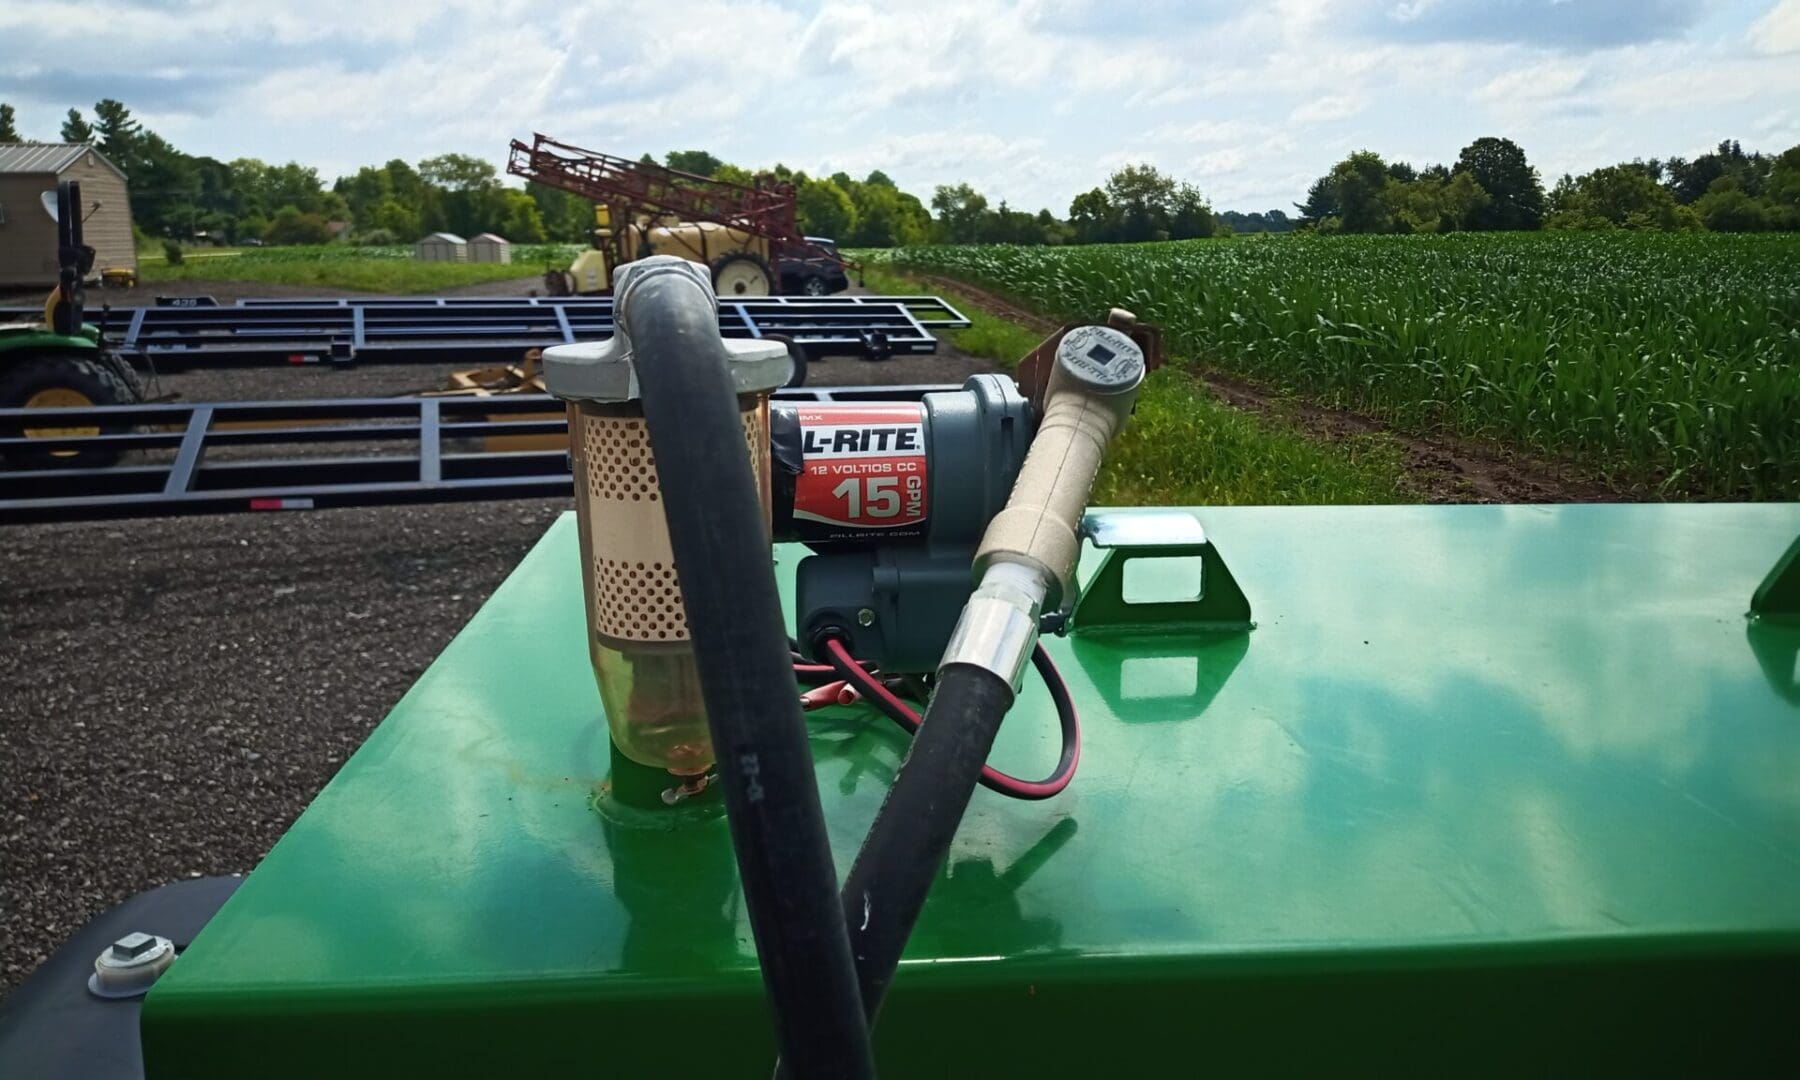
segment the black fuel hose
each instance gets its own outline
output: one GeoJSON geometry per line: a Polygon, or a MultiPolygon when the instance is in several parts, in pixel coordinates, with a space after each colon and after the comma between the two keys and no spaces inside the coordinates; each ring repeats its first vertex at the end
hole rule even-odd
{"type": "Polygon", "coordinates": [[[1000,676],[975,665],[953,664],[942,669],[922,723],[850,871],[841,896],[855,959],[862,1005],[872,1027],[903,950],[948,851],[1015,694],[1000,676]]]}
{"type": "Polygon", "coordinates": [[[747,455],[740,413],[718,334],[716,308],[700,283],[679,272],[645,274],[630,284],[622,314],[639,360],[636,369],[677,566],[683,569],[681,585],[743,889],[783,1061],[792,1076],[802,1078],[873,1077],[870,1045],[802,714],[793,686],[781,601],[766,547],[754,539],[766,535],[761,502],[747,455]]]}

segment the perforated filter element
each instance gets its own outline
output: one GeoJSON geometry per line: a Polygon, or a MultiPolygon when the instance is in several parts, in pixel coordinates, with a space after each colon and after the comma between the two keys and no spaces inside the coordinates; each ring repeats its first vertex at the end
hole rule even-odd
{"type": "MultiPolygon", "coordinates": [[[[572,401],[569,406],[572,453],[582,538],[583,573],[589,619],[595,634],[608,642],[685,644],[688,635],[682,591],[671,548],[660,483],[644,419],[636,407],[572,401]]],[[[769,513],[769,446],[766,399],[742,398],[741,417],[746,446],[760,493],[766,524],[769,513]]],[[[767,543],[767,534],[748,541],[767,543]]]]}

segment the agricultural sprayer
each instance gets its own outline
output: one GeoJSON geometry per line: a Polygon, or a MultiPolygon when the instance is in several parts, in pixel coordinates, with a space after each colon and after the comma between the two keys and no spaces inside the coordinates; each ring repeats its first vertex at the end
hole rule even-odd
{"type": "Polygon", "coordinates": [[[1790,505],[1089,509],[1089,486],[1157,351],[1157,335],[1123,312],[1057,333],[1008,378],[985,376],[914,401],[770,403],[792,360],[780,344],[722,339],[708,275],[678,258],[621,267],[613,338],[548,350],[545,381],[567,405],[576,501],[242,885],[195,882],[191,901],[115,910],[45,966],[10,1007],[3,1059],[93,1076],[65,1033],[114,1026],[150,1076],[672,1075],[835,1077],[1362,1071],[1722,1071],[1767,1066],[1796,1050],[1790,997],[1800,966],[1800,508],[1790,505]]]}

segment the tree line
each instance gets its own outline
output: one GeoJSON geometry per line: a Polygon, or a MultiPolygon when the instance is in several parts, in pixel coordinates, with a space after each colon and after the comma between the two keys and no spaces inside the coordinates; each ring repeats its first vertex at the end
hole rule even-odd
{"type": "MultiPolygon", "coordinates": [[[[1055,244],[1197,238],[1215,234],[1220,223],[1198,190],[1147,165],[1129,165],[1115,171],[1104,185],[1076,197],[1066,220],[1056,217],[1047,207],[1035,213],[1011,208],[1003,199],[996,207],[967,183],[936,186],[928,208],[915,196],[899,190],[892,179],[878,169],[859,182],[842,171],[816,178],[777,164],[772,173],[795,186],[798,217],[803,233],[831,237],[851,247],[882,247],[921,243],[968,243],[1055,244]]],[[[754,174],[700,149],[669,153],[664,161],[669,167],[706,177],[749,184],[754,174]]]]}
{"type": "Polygon", "coordinates": [[[1508,138],[1482,137],[1462,149],[1454,165],[1413,166],[1366,150],[1353,152],[1310,186],[1305,203],[1297,204],[1301,227],[1323,233],[1430,233],[1468,230],[1605,229],[1705,230],[1738,232],[1800,229],[1800,145],[1777,155],[1744,152],[1737,140],[1725,140],[1713,151],[1694,158],[1636,159],[1578,175],[1564,174],[1548,192],[1521,148],[1508,138]]]}
{"type": "MultiPolygon", "coordinates": [[[[1072,201],[1065,216],[995,205],[969,184],[937,185],[927,205],[878,169],[859,180],[841,171],[818,177],[778,164],[768,172],[794,186],[800,229],[857,248],[929,243],[1078,244],[1190,239],[1236,232],[1427,233],[1472,230],[1647,228],[1743,231],[1800,229],[1800,145],[1777,155],[1746,153],[1734,139],[1697,158],[1640,159],[1560,178],[1548,191],[1516,142],[1484,136],[1463,147],[1454,163],[1415,166],[1365,150],[1352,153],[1311,185],[1294,218],[1276,208],[1261,213],[1215,212],[1196,187],[1146,164],[1126,165],[1072,201]]],[[[293,162],[274,166],[249,157],[227,161],[184,153],[144,126],[118,100],[104,99],[87,116],[70,108],[59,130],[64,142],[92,142],[129,176],[133,216],[143,232],[172,239],[301,244],[345,239],[370,244],[407,243],[430,232],[498,233],[516,242],[586,242],[594,226],[592,201],[533,182],[509,188],[491,163],[471,155],[445,154],[411,163],[396,159],[326,183],[316,169],[293,162]]],[[[757,175],[701,149],[668,152],[664,165],[701,176],[748,185],[757,175]]],[[[12,107],[0,102],[0,142],[21,142],[12,107]]]]}
{"type": "MultiPolygon", "coordinates": [[[[184,153],[133,118],[124,103],[106,98],[94,106],[91,118],[70,108],[58,132],[63,142],[94,144],[129,177],[133,217],[142,233],[175,240],[308,245],[341,239],[370,244],[406,243],[431,232],[498,233],[515,242],[586,242],[595,226],[592,201],[530,181],[522,190],[506,186],[492,164],[471,155],[445,154],[412,163],[397,159],[360,169],[327,185],[316,169],[293,161],[275,166],[250,157],[227,161],[184,153]]],[[[841,171],[817,178],[777,163],[770,173],[795,187],[797,218],[804,234],[831,237],[846,246],[881,247],[932,242],[1048,244],[1176,239],[1214,235],[1222,226],[1197,189],[1145,164],[1116,170],[1105,184],[1077,197],[1066,220],[1046,208],[1034,213],[994,205],[967,184],[937,186],[928,206],[878,169],[859,180],[841,171]]],[[[755,174],[701,149],[667,153],[663,163],[680,171],[741,184],[753,183],[755,174]]],[[[1257,230],[1283,231],[1292,224],[1278,210],[1268,217],[1236,215],[1257,230]]],[[[0,102],[0,142],[22,142],[12,107],[0,102]]]]}

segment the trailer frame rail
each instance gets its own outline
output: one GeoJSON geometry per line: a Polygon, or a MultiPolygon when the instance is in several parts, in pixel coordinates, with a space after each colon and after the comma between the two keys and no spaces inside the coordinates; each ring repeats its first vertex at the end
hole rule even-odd
{"type": "MultiPolygon", "coordinates": [[[[569,496],[573,485],[566,450],[471,450],[470,443],[499,437],[566,435],[564,404],[548,394],[152,404],[58,409],[0,410],[0,430],[95,428],[102,434],[0,437],[0,525],[186,515],[569,496]],[[132,460],[106,467],[31,467],[12,460],[22,451],[42,460],[57,451],[130,451],[162,460],[132,460]],[[330,448],[334,444],[359,444],[347,453],[268,455],[265,450],[330,448]]],[[[777,401],[916,401],[926,393],[956,387],[917,385],[787,389],[776,392],[777,401]]]]}

